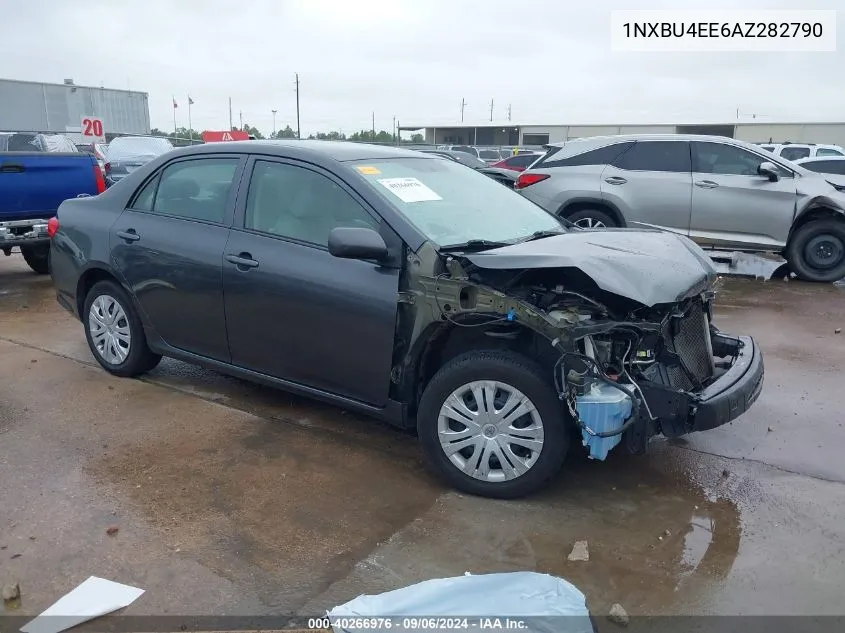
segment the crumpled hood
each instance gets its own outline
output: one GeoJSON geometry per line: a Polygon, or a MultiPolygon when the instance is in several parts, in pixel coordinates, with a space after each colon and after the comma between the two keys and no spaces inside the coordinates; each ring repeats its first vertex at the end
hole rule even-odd
{"type": "Polygon", "coordinates": [[[582,230],[476,253],[468,253],[463,256],[478,268],[505,269],[576,268],[587,275],[602,289],[648,306],[679,301],[705,291],[715,279],[716,271],[711,261],[701,248],[684,236],[669,232],[626,229],[603,229],[594,231],[582,230]]]}

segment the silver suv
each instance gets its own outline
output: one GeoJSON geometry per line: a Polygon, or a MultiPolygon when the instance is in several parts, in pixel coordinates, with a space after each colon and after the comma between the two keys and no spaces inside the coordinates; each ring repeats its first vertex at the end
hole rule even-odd
{"type": "Polygon", "coordinates": [[[626,135],[577,139],[552,145],[543,157],[520,175],[515,187],[525,198],[583,228],[628,227],[650,227],[685,234],[705,248],[730,250],[779,252],[787,259],[793,272],[810,281],[834,281],[845,277],[845,180],[840,176],[817,174],[773,155],[757,146],[724,137],[681,135],[626,135]]]}

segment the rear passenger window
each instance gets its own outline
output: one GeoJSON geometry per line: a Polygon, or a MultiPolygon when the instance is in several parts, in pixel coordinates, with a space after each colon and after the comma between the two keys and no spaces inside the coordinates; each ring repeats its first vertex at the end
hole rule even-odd
{"type": "Polygon", "coordinates": [[[843,156],[842,152],[835,149],[829,148],[819,148],[816,153],[816,156],[822,157],[823,156],[843,156]]]}
{"type": "Polygon", "coordinates": [[[131,209],[144,211],[152,211],[155,193],[159,178],[157,175],[156,177],[150,180],[136,195],[134,199],[130,204],[131,209]]]}
{"type": "Polygon", "coordinates": [[[691,172],[691,166],[689,144],[685,142],[673,141],[639,141],[633,147],[618,158],[613,165],[620,169],[636,171],[681,172],[691,172]]]}
{"type": "Polygon", "coordinates": [[[221,223],[225,216],[227,203],[234,176],[239,162],[239,158],[205,158],[183,161],[170,165],[163,171],[155,197],[153,212],[210,222],[221,223]]]}

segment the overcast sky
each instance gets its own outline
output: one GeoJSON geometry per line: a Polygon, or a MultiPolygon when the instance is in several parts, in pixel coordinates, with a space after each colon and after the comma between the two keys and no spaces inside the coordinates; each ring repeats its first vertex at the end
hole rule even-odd
{"type": "MultiPolygon", "coordinates": [[[[187,126],[187,93],[193,97],[192,122],[195,129],[224,129],[228,123],[228,97],[232,97],[235,125],[242,119],[269,134],[275,108],[277,127],[296,124],[294,73],[301,79],[301,124],[303,132],[370,129],[373,111],[377,129],[390,129],[395,115],[402,124],[445,124],[460,120],[460,101],[466,98],[466,122],[487,122],[492,98],[495,121],[504,121],[510,103],[513,123],[727,122],[757,114],[760,121],[845,120],[845,5],[842,0],[806,0],[800,9],[839,9],[837,53],[620,53],[610,51],[610,9],[702,8],[701,1],[557,0],[186,0],[137,0],[132,2],[37,0],[3,4],[0,77],[60,83],[66,77],[80,84],[148,91],[152,126],[167,130],[173,127],[171,95],[178,101],[177,124],[187,126]]],[[[793,9],[796,3],[776,0],[710,0],[706,8],[793,9]]]]}

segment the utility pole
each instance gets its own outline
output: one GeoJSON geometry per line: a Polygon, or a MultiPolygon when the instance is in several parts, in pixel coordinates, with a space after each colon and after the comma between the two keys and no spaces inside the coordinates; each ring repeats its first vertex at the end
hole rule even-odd
{"type": "Polygon", "coordinates": [[[490,120],[492,123],[493,119],[493,115],[494,103],[493,99],[491,99],[490,110],[490,120]]]}
{"type": "Polygon", "coordinates": [[[396,142],[397,138],[396,136],[397,132],[396,125],[396,118],[394,114],[393,119],[392,129],[393,137],[393,141],[394,145],[398,144],[396,142]]]}
{"type": "Polygon", "coordinates": [[[397,119],[396,125],[397,141],[397,145],[401,145],[400,123],[397,119]]]}
{"type": "Polygon", "coordinates": [[[233,128],[232,109],[232,101],[230,96],[229,99],[229,128],[230,132],[233,128]]]}
{"type": "Polygon", "coordinates": [[[372,132],[371,141],[375,141],[376,134],[375,133],[375,114],[373,111],[372,116],[372,132]]]}
{"type": "Polygon", "coordinates": [[[465,106],[467,105],[465,101],[465,98],[462,98],[461,105],[461,120],[462,124],[464,121],[464,114],[465,106]]]}
{"type": "Polygon", "coordinates": [[[296,103],[297,123],[297,139],[301,139],[300,132],[300,110],[299,87],[299,80],[298,73],[296,73],[295,76],[296,103]]]}
{"type": "Polygon", "coordinates": [[[511,122],[512,112],[511,104],[508,104],[507,113],[507,120],[511,122]]]}
{"type": "Polygon", "coordinates": [[[239,111],[240,129],[243,130],[243,115],[242,111],[239,111]]]}
{"type": "Polygon", "coordinates": [[[274,138],[276,134],[276,118],[277,110],[273,109],[274,110],[271,110],[273,118],[273,123],[272,127],[273,131],[272,134],[274,138]]]}

